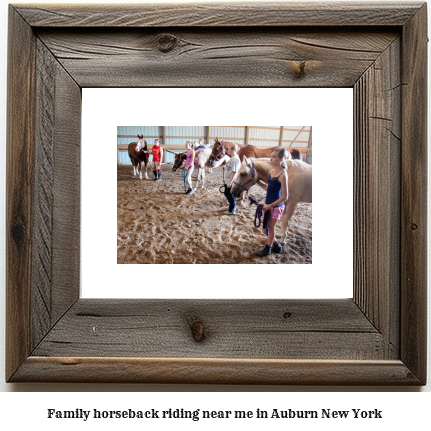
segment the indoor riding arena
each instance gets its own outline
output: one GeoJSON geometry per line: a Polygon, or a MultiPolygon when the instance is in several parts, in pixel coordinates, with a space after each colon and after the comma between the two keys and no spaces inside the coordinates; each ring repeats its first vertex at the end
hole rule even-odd
{"type": "MultiPolygon", "coordinates": [[[[205,184],[195,188],[198,177],[198,168],[193,171],[192,184],[195,189],[192,195],[185,194],[186,190],[183,167],[173,171],[175,155],[186,152],[185,145],[187,141],[195,143],[195,148],[199,147],[199,139],[207,149],[213,146],[216,139],[221,142],[231,142],[240,146],[251,145],[261,149],[283,146],[289,151],[294,149],[303,164],[312,165],[312,126],[118,126],[117,134],[117,264],[312,264],[312,203],[298,202],[288,225],[286,241],[281,253],[263,257],[255,256],[255,252],[263,248],[267,238],[258,226],[261,221],[256,215],[257,205],[249,202],[248,195],[259,204],[264,204],[266,192],[260,186],[252,184],[242,204],[237,202],[235,215],[227,212],[229,204],[223,193],[224,176],[222,167],[205,168],[205,184]],[[128,150],[129,143],[137,142],[139,134],[146,140],[149,156],[147,171],[148,179],[135,176],[128,150]],[[161,179],[156,181],[151,166],[152,159],[151,150],[157,138],[163,150],[161,179]]],[[[281,219],[276,224],[276,236],[280,234],[281,224],[281,219]]]]}

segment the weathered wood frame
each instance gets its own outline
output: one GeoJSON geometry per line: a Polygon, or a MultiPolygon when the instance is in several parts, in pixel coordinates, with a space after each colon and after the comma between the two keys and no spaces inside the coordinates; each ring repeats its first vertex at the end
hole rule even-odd
{"type": "Polygon", "coordinates": [[[9,18],[7,153],[7,351],[6,378],[9,382],[35,381],[76,382],[129,382],[422,385],[426,383],[426,253],[427,221],[426,52],[427,38],[426,3],[384,4],[350,3],[311,3],[163,5],[79,5],[10,6],[9,18]],[[165,86],[286,87],[353,87],[355,103],[354,224],[354,298],[342,300],[92,300],[79,298],[80,278],[80,143],[81,87],[138,87],[165,86]]]}

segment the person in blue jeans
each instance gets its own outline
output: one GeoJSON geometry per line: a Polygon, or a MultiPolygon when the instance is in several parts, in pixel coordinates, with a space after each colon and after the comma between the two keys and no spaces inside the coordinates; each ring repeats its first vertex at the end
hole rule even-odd
{"type": "Polygon", "coordinates": [[[227,153],[230,157],[230,159],[223,168],[225,171],[225,178],[227,179],[227,183],[225,183],[225,191],[224,193],[229,203],[229,207],[227,211],[229,215],[235,215],[236,207],[236,199],[232,196],[231,191],[233,181],[236,174],[239,171],[241,164],[239,157],[236,153],[236,144],[232,143],[226,143],[226,149],[227,153]]]}

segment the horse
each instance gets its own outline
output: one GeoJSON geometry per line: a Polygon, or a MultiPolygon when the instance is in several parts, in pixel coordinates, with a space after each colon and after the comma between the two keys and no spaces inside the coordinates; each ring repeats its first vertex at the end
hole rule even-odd
{"type": "MultiPolygon", "coordinates": [[[[205,182],[205,168],[207,165],[208,160],[211,154],[212,148],[206,148],[204,149],[200,149],[195,152],[195,157],[194,166],[198,171],[197,175],[197,179],[195,188],[197,189],[199,184],[200,180],[202,180],[202,188],[204,188],[205,182]]],[[[221,159],[210,168],[214,168],[221,166],[230,157],[226,156],[226,157],[221,159]]],[[[210,170],[212,173],[212,169],[210,170]]]]}
{"type": "Polygon", "coordinates": [[[147,153],[148,149],[146,140],[144,140],[144,144],[142,148],[138,151],[136,150],[137,146],[137,142],[133,142],[128,145],[128,154],[132,163],[134,172],[134,176],[139,175],[139,178],[142,179],[142,165],[144,162],[145,168],[144,166],[145,178],[148,179],[147,171],[147,167],[149,159],[149,154],[147,153]]]}
{"type": "MultiPolygon", "coordinates": [[[[204,188],[205,182],[205,168],[207,164],[208,159],[211,153],[211,148],[196,150],[195,153],[194,168],[197,169],[197,180],[195,188],[197,188],[201,179],[202,179],[202,188],[204,188]]],[[[187,153],[175,154],[174,164],[172,170],[174,172],[185,164],[187,153]]],[[[223,164],[229,157],[227,156],[223,158],[212,167],[215,168],[223,164]]],[[[213,171],[210,169],[210,173],[213,171]]]]}
{"type": "MultiPolygon", "coordinates": [[[[235,144],[239,148],[237,151],[237,155],[239,156],[241,163],[245,157],[250,158],[265,158],[270,157],[272,150],[279,148],[280,147],[259,148],[252,145],[235,144]]],[[[219,141],[217,137],[214,144],[212,148],[212,152],[208,162],[209,166],[210,166],[218,160],[226,155],[226,144],[229,144],[229,142],[219,141]]]]}
{"type": "Polygon", "coordinates": [[[172,170],[174,172],[181,167],[186,160],[187,156],[187,153],[185,152],[183,153],[176,153],[175,155],[174,162],[172,170]]]}
{"type": "MultiPolygon", "coordinates": [[[[285,203],[286,206],[282,216],[282,222],[280,242],[283,246],[286,240],[288,224],[299,202],[312,203],[312,166],[300,160],[294,160],[288,159],[286,161],[288,176],[288,198],[285,203]]],[[[234,179],[231,191],[232,196],[239,197],[243,191],[247,191],[256,184],[265,189],[261,184],[261,182],[267,183],[269,171],[273,168],[268,159],[250,159],[245,157],[242,162],[241,167],[234,179]]]]}

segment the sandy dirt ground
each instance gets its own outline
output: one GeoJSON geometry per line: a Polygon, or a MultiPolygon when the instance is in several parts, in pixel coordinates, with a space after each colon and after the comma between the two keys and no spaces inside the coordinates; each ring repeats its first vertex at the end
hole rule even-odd
{"type": "MultiPolygon", "coordinates": [[[[254,252],[262,248],[266,242],[266,236],[254,226],[256,206],[250,205],[247,197],[244,205],[238,205],[234,216],[225,214],[229,204],[220,190],[223,183],[222,168],[214,169],[212,173],[206,172],[205,189],[198,188],[192,196],[185,195],[181,170],[172,173],[172,165],[167,164],[163,166],[162,182],[155,182],[152,172],[148,169],[149,179],[140,180],[133,176],[133,168],[129,165],[119,165],[117,169],[117,264],[312,264],[312,204],[299,204],[289,224],[288,239],[281,253],[263,257],[254,256],[254,252]]],[[[265,193],[259,186],[253,186],[250,191],[250,196],[260,203],[264,201],[265,193]]],[[[195,185],[196,173],[193,173],[193,184],[195,185]]],[[[276,228],[282,224],[279,220],[276,228]]]]}

